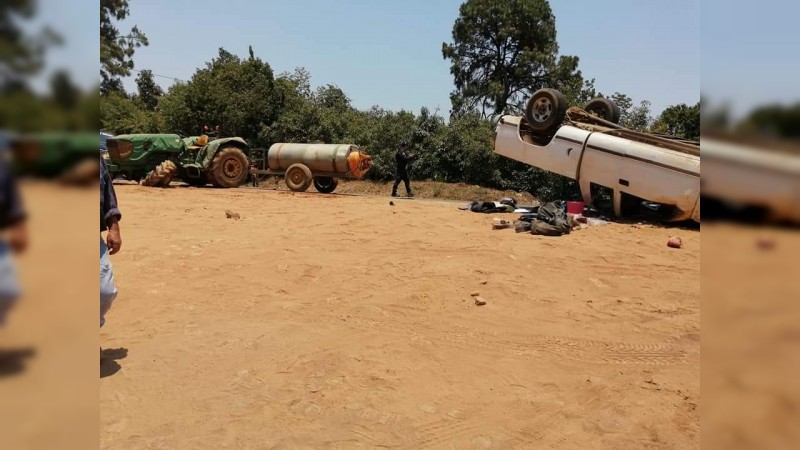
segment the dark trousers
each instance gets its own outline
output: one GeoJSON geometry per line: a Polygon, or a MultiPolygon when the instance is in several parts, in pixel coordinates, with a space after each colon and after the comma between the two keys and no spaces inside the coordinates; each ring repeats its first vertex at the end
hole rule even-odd
{"type": "Polygon", "coordinates": [[[414,193],[411,190],[409,177],[407,173],[398,173],[395,175],[395,179],[392,191],[392,193],[394,196],[397,192],[398,187],[401,181],[404,182],[407,195],[410,196],[414,193]]]}

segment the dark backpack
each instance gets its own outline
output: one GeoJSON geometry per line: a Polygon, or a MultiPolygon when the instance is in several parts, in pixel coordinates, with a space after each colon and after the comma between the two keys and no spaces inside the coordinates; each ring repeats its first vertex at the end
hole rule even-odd
{"type": "Polygon", "coordinates": [[[536,219],[532,221],[531,233],[535,234],[553,236],[559,236],[570,233],[571,229],[565,212],[554,203],[548,203],[538,208],[536,219]]]}

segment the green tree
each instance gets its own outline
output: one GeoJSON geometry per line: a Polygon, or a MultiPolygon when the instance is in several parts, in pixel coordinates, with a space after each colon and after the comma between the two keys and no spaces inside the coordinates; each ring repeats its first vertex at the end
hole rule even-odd
{"type": "Polygon", "coordinates": [[[146,110],[153,111],[157,108],[160,96],[163,96],[163,89],[155,82],[153,74],[151,70],[142,70],[136,78],[137,92],[137,97],[139,102],[146,110]]]}
{"type": "Polygon", "coordinates": [[[101,92],[105,94],[112,91],[125,92],[119,77],[128,76],[134,67],[133,56],[137,48],[149,45],[148,39],[145,34],[139,30],[137,26],[133,26],[130,31],[124,34],[115,25],[126,18],[130,14],[129,0],[100,0],[100,36],[101,92]]]}
{"type": "Polygon", "coordinates": [[[456,89],[451,95],[453,113],[457,115],[470,111],[477,111],[484,117],[505,112],[519,112],[531,92],[544,87],[560,89],[566,86],[574,90],[583,83],[582,76],[578,68],[578,58],[574,56],[558,56],[558,45],[556,39],[555,18],[547,0],[510,0],[499,2],[495,0],[467,0],[460,6],[460,12],[452,31],[453,43],[443,43],[442,50],[443,58],[451,60],[451,69],[456,89]]]}
{"type": "Polygon", "coordinates": [[[687,139],[696,140],[700,138],[700,102],[693,106],[689,106],[685,104],[674,105],[667,108],[663,111],[653,125],[653,132],[669,134],[687,139]]]}
{"type": "Polygon", "coordinates": [[[171,131],[182,131],[188,134],[198,133],[204,125],[220,125],[224,135],[240,136],[255,143],[260,143],[259,135],[264,127],[274,122],[281,105],[276,96],[275,81],[271,66],[257,57],[242,59],[220,47],[217,56],[206,64],[205,68],[198,69],[188,82],[174,85],[159,101],[159,109],[163,119],[164,126],[171,131]]]}
{"type": "Polygon", "coordinates": [[[52,97],[56,105],[66,110],[71,110],[76,107],[82,95],[80,90],[73,82],[68,72],[59,69],[51,76],[50,83],[52,97]]]}
{"type": "Polygon", "coordinates": [[[109,92],[103,96],[103,100],[100,104],[101,128],[115,134],[136,133],[152,133],[157,131],[162,128],[160,125],[160,117],[156,114],[142,109],[136,101],[131,99],[119,92],[109,92]]]}
{"type": "Polygon", "coordinates": [[[647,131],[650,127],[653,121],[650,108],[651,104],[648,100],[644,100],[637,106],[630,97],[621,93],[617,92],[608,98],[613,101],[620,109],[620,120],[619,124],[632,130],[639,131],[647,131]]]}
{"type": "Polygon", "coordinates": [[[27,22],[34,18],[37,11],[37,0],[12,0],[0,2],[0,89],[6,90],[7,86],[22,83],[24,78],[38,73],[43,67],[45,54],[48,48],[61,42],[61,37],[47,26],[38,31],[33,31],[28,27],[23,28],[20,22],[27,22]]]}
{"type": "Polygon", "coordinates": [[[796,103],[792,105],[783,105],[777,104],[761,106],[753,110],[737,127],[741,132],[752,133],[768,137],[796,139],[800,138],[800,103],[796,103]]]}

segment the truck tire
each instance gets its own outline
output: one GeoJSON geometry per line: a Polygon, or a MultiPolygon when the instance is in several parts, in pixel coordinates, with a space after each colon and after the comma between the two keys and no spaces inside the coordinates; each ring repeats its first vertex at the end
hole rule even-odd
{"type": "Polygon", "coordinates": [[[148,173],[142,183],[143,186],[158,187],[168,187],[177,172],[177,167],[171,160],[165,160],[148,173]]]}
{"type": "Polygon", "coordinates": [[[311,171],[308,167],[300,163],[296,163],[289,167],[285,174],[285,182],[289,189],[296,192],[303,192],[307,190],[311,184],[313,179],[311,171]]]}
{"type": "Polygon", "coordinates": [[[588,102],[584,108],[585,111],[607,121],[617,124],[619,123],[621,113],[619,107],[612,101],[606,98],[598,97],[588,102]]]}
{"type": "Polygon", "coordinates": [[[338,180],[332,177],[322,176],[317,176],[319,177],[314,177],[313,182],[314,186],[318,192],[327,194],[334,192],[338,185],[338,180]]]}
{"type": "Polygon", "coordinates": [[[249,163],[247,157],[241,149],[232,146],[228,146],[219,150],[212,161],[210,169],[208,172],[208,178],[215,187],[229,188],[237,187],[245,183],[249,174],[249,163]]]}
{"type": "Polygon", "coordinates": [[[536,91],[530,98],[527,103],[525,113],[525,118],[529,125],[534,131],[547,133],[554,132],[562,123],[565,117],[567,108],[566,101],[562,93],[557,90],[548,88],[536,91]]]}

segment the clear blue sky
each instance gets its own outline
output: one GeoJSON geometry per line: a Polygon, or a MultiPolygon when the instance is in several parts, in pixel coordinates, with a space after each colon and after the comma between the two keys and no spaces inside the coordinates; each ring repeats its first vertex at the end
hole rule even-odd
{"type": "MultiPolygon", "coordinates": [[[[449,95],[453,87],[448,62],[441,57],[441,43],[449,40],[461,0],[404,0],[393,1],[349,0],[229,0],[223,1],[191,0],[131,0],[131,16],[120,26],[124,31],[136,23],[150,38],[150,46],[137,50],[135,57],[136,68],[186,80],[222,47],[245,57],[248,45],[278,73],[302,66],[310,70],[313,85],[336,84],[348,94],[356,107],[366,108],[376,104],[391,109],[419,110],[420,106],[440,107],[443,114],[450,110],[449,95]]],[[[551,2],[556,18],[561,54],[578,55],[583,76],[596,79],[596,85],[603,93],[624,92],[636,101],[651,100],[655,114],[670,104],[697,102],[700,89],[700,0],[649,1],[633,0],[610,0],[599,2],[560,0],[551,2]]],[[[44,0],[43,20],[52,19],[59,29],[67,30],[68,46],[53,53],[53,62],[70,65],[81,79],[96,81],[97,29],[97,3],[86,0],[67,2],[44,0]],[[77,9],[89,12],[77,17],[77,9]]],[[[134,90],[133,77],[124,81],[127,89],[134,90]]],[[[173,81],[158,77],[158,82],[167,88],[173,81]]]]}
{"type": "Polygon", "coordinates": [[[800,17],[800,3],[780,0],[761,0],[757,2],[734,0],[704,0],[701,8],[702,32],[701,36],[703,61],[701,90],[712,104],[729,103],[735,116],[742,116],[755,106],[772,103],[793,104],[800,101],[800,61],[798,47],[800,40],[800,27],[797,22],[800,17]]]}

